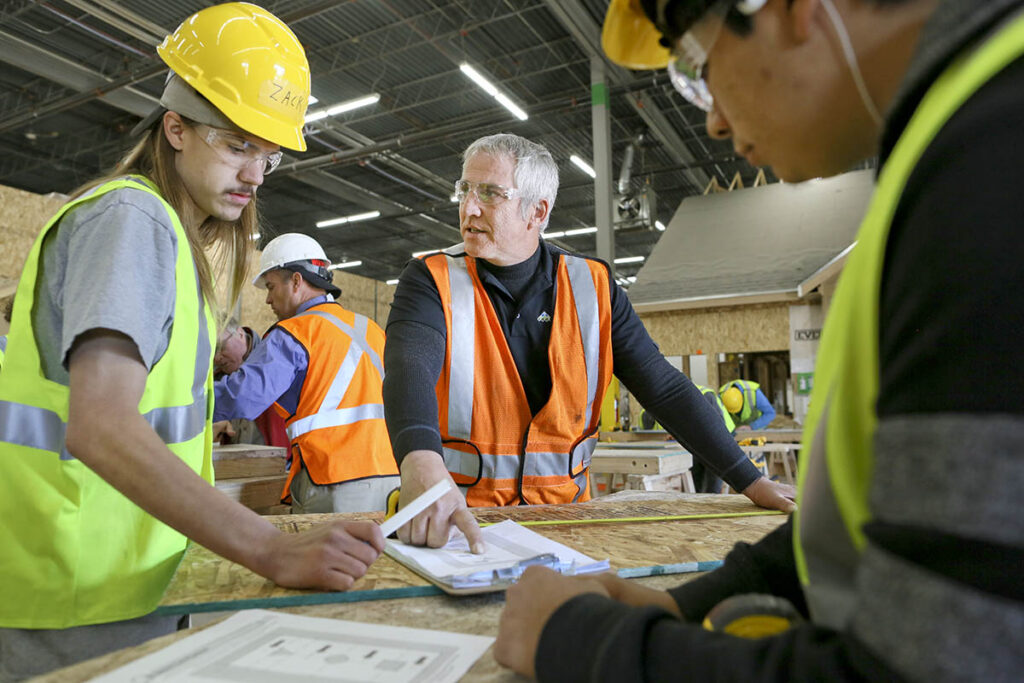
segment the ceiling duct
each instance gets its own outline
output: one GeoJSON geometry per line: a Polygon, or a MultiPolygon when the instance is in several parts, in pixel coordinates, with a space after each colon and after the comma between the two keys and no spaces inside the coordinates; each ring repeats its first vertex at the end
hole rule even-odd
{"type": "Polygon", "coordinates": [[[642,135],[638,135],[635,139],[631,140],[625,148],[614,200],[615,215],[613,221],[615,230],[636,229],[654,229],[656,217],[656,205],[654,191],[649,181],[645,182],[640,190],[636,190],[631,187],[631,178],[636,149],[642,141],[642,135]]]}

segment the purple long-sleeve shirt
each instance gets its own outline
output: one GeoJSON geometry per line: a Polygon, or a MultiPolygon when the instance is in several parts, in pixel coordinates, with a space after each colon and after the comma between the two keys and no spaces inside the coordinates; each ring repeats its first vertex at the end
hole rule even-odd
{"type": "MultiPolygon", "coordinates": [[[[238,370],[216,381],[214,385],[215,402],[213,420],[217,421],[240,418],[255,419],[276,401],[291,414],[295,413],[308,366],[307,350],[282,328],[276,326],[271,329],[238,370]]],[[[316,305],[333,301],[329,295],[323,295],[306,301],[299,306],[296,315],[316,305]]]]}

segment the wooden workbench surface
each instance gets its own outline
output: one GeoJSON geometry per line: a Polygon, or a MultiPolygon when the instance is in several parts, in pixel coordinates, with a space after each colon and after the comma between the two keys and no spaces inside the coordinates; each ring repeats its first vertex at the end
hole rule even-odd
{"type": "MultiPolygon", "coordinates": [[[[738,518],[532,527],[536,531],[598,559],[609,558],[613,569],[722,559],[736,541],[755,541],[784,521],[783,515],[738,518]]],[[[306,615],[496,636],[498,619],[503,603],[503,592],[476,596],[435,595],[286,607],[284,611],[306,615]]],[[[239,606],[271,606],[304,599],[315,602],[348,594],[327,594],[280,588],[241,567],[220,558],[199,546],[191,545],[162,603],[166,610],[200,611],[206,608],[230,609],[232,600],[239,606]]],[[[479,521],[559,519],[571,520],[759,511],[744,497],[736,495],[708,495],[661,492],[624,492],[583,504],[568,506],[542,506],[475,509],[479,521]]],[[[190,634],[187,630],[65,669],[40,679],[51,683],[82,681],[122,665],[190,634]]],[[[372,591],[426,587],[427,582],[384,555],[352,589],[370,597],[372,591]]],[[[326,519],[349,518],[379,519],[379,513],[360,515],[319,515],[268,517],[283,529],[297,530],[326,519]]],[[[496,664],[490,652],[485,653],[463,680],[519,680],[496,664]]],[[[696,573],[636,579],[661,589],[692,579],[696,573]]]]}

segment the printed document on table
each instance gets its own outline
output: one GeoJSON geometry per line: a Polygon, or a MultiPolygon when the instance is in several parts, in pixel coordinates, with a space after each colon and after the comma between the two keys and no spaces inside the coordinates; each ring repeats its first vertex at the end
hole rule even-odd
{"type": "Polygon", "coordinates": [[[507,520],[481,530],[487,551],[480,555],[470,553],[465,536],[456,529],[446,545],[438,549],[412,546],[393,540],[388,540],[385,549],[386,553],[446,589],[450,587],[458,590],[501,589],[514,582],[526,567],[537,564],[548,567],[565,574],[583,574],[609,570],[608,560],[598,561],[562,544],[547,538],[511,520],[507,520]]]}
{"type": "Polygon", "coordinates": [[[226,620],[94,680],[109,683],[167,682],[270,683],[292,680],[307,682],[446,683],[458,681],[493,642],[495,638],[438,631],[303,616],[260,610],[249,610],[238,613],[226,620]]]}

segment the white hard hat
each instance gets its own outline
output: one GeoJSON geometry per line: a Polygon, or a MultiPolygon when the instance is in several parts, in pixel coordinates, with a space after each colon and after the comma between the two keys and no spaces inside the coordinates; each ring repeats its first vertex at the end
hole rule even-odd
{"type": "Polygon", "coordinates": [[[253,279],[252,284],[257,287],[266,288],[264,275],[273,270],[298,262],[307,262],[316,267],[325,269],[331,264],[320,244],[310,236],[299,233],[286,233],[275,238],[268,243],[262,252],[260,262],[260,269],[258,275],[253,279]]]}

